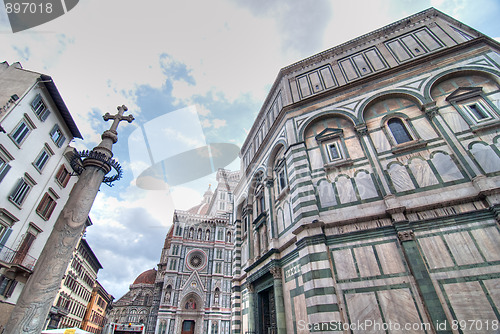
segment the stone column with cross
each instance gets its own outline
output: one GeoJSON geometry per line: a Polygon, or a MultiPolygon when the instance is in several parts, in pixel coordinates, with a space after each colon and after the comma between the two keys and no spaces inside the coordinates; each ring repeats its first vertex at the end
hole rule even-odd
{"type": "Polygon", "coordinates": [[[54,227],[36,264],[33,273],[28,280],[21,294],[5,328],[4,334],[11,334],[28,333],[39,334],[42,330],[50,310],[61,284],[61,281],[70,262],[75,248],[84,231],[85,225],[93,203],[95,199],[101,183],[106,180],[106,174],[114,168],[118,173],[114,180],[121,177],[121,170],[118,164],[112,158],[112,145],[117,142],[117,129],[119,122],[125,120],[131,123],[134,119],[132,115],[124,116],[123,113],[128,110],[126,106],[119,106],[117,115],[105,114],[104,120],[114,119],[111,128],[103,133],[101,143],[91,151],[78,154],[76,157],[79,162],[75,171],[80,174],[79,179],[73,188],[63,209],[56,220],[54,227]]]}

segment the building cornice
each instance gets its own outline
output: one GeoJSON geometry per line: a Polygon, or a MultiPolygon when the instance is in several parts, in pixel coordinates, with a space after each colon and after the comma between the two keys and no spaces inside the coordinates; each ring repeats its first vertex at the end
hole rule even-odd
{"type": "MultiPolygon", "coordinates": [[[[349,53],[358,52],[362,47],[366,47],[371,43],[377,40],[398,32],[404,29],[426,21],[435,18],[439,17],[471,33],[475,36],[474,41],[478,38],[486,38],[492,40],[474,29],[433,8],[430,8],[421,12],[405,18],[349,41],[326,50],[282,68],[279,72],[258,114],[240,151],[240,158],[244,155],[248,149],[256,131],[261,125],[262,120],[266,115],[270,103],[276,96],[278,92],[280,83],[283,79],[297,71],[301,71],[310,66],[329,59],[333,60],[345,56],[349,53]]],[[[301,101],[308,101],[318,95],[332,93],[332,88],[322,93],[306,98],[301,101]]],[[[387,74],[389,70],[396,68],[400,69],[403,64],[376,73],[378,74],[382,73],[387,74]]],[[[343,85],[337,88],[343,89],[353,83],[358,83],[365,80],[361,79],[354,82],[343,85]]],[[[364,78],[371,80],[376,74],[372,74],[364,78]]],[[[279,114],[273,124],[274,125],[278,122],[279,114]]],[[[294,105],[299,102],[295,102],[291,104],[294,105]]],[[[451,47],[445,47],[446,50],[451,47]]],[[[432,54],[439,53],[438,51],[432,54]]],[[[287,108],[284,105],[283,109],[287,108]]]]}

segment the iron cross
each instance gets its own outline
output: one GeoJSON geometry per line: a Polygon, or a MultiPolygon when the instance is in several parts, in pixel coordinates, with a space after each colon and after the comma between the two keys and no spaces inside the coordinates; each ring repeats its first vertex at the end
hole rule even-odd
{"type": "Polygon", "coordinates": [[[110,131],[112,131],[116,132],[119,122],[125,120],[129,122],[130,124],[134,119],[133,115],[123,116],[124,112],[128,110],[128,108],[124,105],[117,107],[118,113],[115,115],[111,115],[111,114],[107,112],[103,117],[104,120],[107,121],[113,118],[113,122],[111,126],[110,131]]]}

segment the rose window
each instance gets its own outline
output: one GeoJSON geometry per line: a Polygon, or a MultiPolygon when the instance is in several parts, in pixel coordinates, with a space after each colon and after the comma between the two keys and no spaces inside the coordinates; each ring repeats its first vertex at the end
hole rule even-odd
{"type": "Polygon", "coordinates": [[[189,262],[190,262],[191,267],[195,268],[199,268],[202,265],[203,261],[200,255],[198,254],[196,254],[191,257],[189,262]]]}
{"type": "Polygon", "coordinates": [[[187,260],[187,264],[190,269],[194,270],[198,270],[202,269],[205,265],[206,263],[205,258],[206,258],[204,254],[200,251],[193,251],[188,255],[187,260]]]}

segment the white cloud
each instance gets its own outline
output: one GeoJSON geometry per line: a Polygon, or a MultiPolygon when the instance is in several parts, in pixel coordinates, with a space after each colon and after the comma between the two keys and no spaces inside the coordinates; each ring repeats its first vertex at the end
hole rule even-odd
{"type": "Polygon", "coordinates": [[[171,193],[173,201],[175,204],[175,208],[182,210],[187,210],[200,203],[201,203],[202,197],[200,193],[194,189],[182,186],[178,186],[171,188],[171,193]]]}
{"type": "Polygon", "coordinates": [[[227,125],[226,122],[226,120],[222,119],[214,119],[212,122],[214,128],[217,129],[223,127],[227,125]]]}
{"type": "Polygon", "coordinates": [[[212,128],[217,129],[223,127],[224,127],[227,125],[227,121],[223,119],[215,119],[211,120],[207,119],[203,119],[201,122],[202,127],[205,128],[209,128],[214,127],[212,128]]]}
{"type": "Polygon", "coordinates": [[[212,126],[212,124],[210,120],[209,119],[205,119],[201,121],[202,127],[204,128],[208,128],[212,126]]]}
{"type": "Polygon", "coordinates": [[[209,109],[203,105],[196,105],[196,109],[199,115],[202,116],[207,116],[211,113],[209,109]]]}

